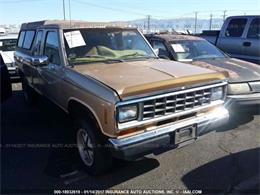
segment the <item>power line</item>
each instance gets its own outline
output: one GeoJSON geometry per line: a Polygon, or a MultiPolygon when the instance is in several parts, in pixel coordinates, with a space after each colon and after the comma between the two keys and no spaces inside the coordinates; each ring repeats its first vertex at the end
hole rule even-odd
{"type": "Polygon", "coordinates": [[[130,13],[136,15],[146,16],[145,14],[141,13],[134,12],[127,10],[117,8],[109,7],[101,5],[99,5],[87,2],[83,1],[85,2],[78,0],[73,0],[74,2],[88,5],[94,7],[96,7],[109,10],[112,11],[127,13],[130,13]]]}
{"type": "Polygon", "coordinates": [[[15,3],[13,4],[20,3],[34,2],[47,1],[45,0],[16,0],[12,1],[8,0],[9,1],[5,0],[4,1],[0,1],[0,3],[10,4],[15,3]]]}

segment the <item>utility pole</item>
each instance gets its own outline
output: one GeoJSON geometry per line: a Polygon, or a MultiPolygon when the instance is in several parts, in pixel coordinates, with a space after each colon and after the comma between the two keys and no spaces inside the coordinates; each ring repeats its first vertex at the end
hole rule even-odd
{"type": "Polygon", "coordinates": [[[70,26],[71,28],[71,5],[70,0],[68,0],[69,2],[69,14],[70,26]]]}
{"type": "Polygon", "coordinates": [[[195,23],[194,30],[194,34],[196,34],[197,30],[197,20],[198,12],[195,12],[195,23]]]}
{"type": "Polygon", "coordinates": [[[63,0],[63,19],[65,20],[66,19],[65,16],[66,15],[65,12],[65,0],[63,0]]]}
{"type": "Polygon", "coordinates": [[[223,24],[226,18],[226,14],[227,10],[224,10],[223,13],[223,24]]]}
{"type": "Polygon", "coordinates": [[[147,20],[148,27],[148,30],[150,30],[150,23],[151,15],[148,15],[147,18],[148,22],[147,20]]]}
{"type": "Polygon", "coordinates": [[[210,15],[210,19],[209,30],[213,29],[212,28],[212,19],[213,15],[211,13],[210,15]]]}

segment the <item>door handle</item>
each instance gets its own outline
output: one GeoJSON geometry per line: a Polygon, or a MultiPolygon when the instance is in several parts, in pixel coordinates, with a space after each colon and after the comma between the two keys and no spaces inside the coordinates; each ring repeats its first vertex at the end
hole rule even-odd
{"type": "Polygon", "coordinates": [[[252,46],[251,45],[251,42],[243,42],[243,46],[248,47],[252,46]]]}

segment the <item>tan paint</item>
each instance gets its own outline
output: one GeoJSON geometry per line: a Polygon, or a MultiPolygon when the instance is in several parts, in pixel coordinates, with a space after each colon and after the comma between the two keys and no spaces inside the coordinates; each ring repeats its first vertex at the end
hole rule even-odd
{"type": "Polygon", "coordinates": [[[215,71],[187,64],[176,62],[169,61],[165,60],[147,60],[145,61],[138,61],[119,63],[101,63],[81,65],[75,66],[75,70],[83,74],[88,75],[98,80],[114,89],[122,98],[127,96],[141,94],[141,93],[152,92],[163,89],[189,85],[194,84],[201,82],[206,82],[212,80],[224,79],[223,73],[216,73],[215,71]]]}

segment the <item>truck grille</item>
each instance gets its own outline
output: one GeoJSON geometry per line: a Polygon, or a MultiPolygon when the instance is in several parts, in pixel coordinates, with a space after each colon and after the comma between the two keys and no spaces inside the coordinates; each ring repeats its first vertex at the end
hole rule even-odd
{"type": "Polygon", "coordinates": [[[202,105],[205,105],[210,104],[211,100],[212,88],[207,88],[209,89],[204,89],[191,92],[178,94],[149,100],[144,101],[142,106],[143,110],[142,115],[142,120],[146,120],[166,115],[176,113],[198,107],[202,105]]]}

